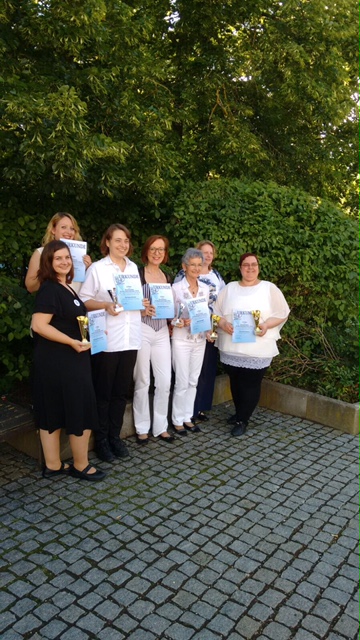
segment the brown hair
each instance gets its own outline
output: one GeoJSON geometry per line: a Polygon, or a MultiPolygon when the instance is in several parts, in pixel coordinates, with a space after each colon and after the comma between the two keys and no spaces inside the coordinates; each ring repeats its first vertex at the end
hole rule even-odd
{"type": "Polygon", "coordinates": [[[169,241],[166,237],[159,235],[151,235],[145,242],[142,248],[141,253],[141,259],[144,264],[147,264],[147,256],[150,248],[153,243],[158,240],[162,240],[164,242],[165,248],[163,259],[161,264],[168,262],[169,256],[169,241]]]}
{"type": "Polygon", "coordinates": [[[123,225],[119,223],[114,223],[108,227],[103,236],[100,244],[100,248],[102,255],[107,256],[109,253],[109,248],[106,243],[111,240],[113,235],[116,230],[120,230],[124,232],[126,236],[129,241],[129,249],[126,255],[129,256],[133,253],[133,246],[131,242],[131,234],[129,230],[123,225]]]}
{"type": "Polygon", "coordinates": [[[249,257],[254,257],[256,260],[259,267],[259,261],[258,257],[255,253],[249,252],[241,255],[239,261],[239,267],[241,267],[245,259],[249,257]]]}
{"type": "Polygon", "coordinates": [[[204,245],[208,245],[212,246],[214,259],[217,257],[217,251],[216,247],[212,241],[208,240],[202,240],[196,244],[196,248],[201,250],[204,245]]]}
{"type": "Polygon", "coordinates": [[[69,218],[75,230],[75,234],[74,239],[77,240],[82,240],[80,233],[79,225],[74,217],[70,214],[66,212],[59,212],[54,214],[47,226],[42,242],[42,246],[44,246],[55,238],[53,232],[55,227],[60,220],[65,217],[69,218]]]}
{"type": "MultiPolygon", "coordinates": [[[[54,254],[61,249],[67,249],[71,258],[70,251],[66,243],[58,240],[53,240],[46,244],[42,252],[40,259],[40,266],[37,275],[40,284],[47,280],[50,280],[54,282],[58,282],[58,276],[53,267],[54,254]]],[[[74,270],[73,263],[72,261],[70,270],[66,277],[66,282],[67,284],[71,283],[74,277],[74,270]]]]}

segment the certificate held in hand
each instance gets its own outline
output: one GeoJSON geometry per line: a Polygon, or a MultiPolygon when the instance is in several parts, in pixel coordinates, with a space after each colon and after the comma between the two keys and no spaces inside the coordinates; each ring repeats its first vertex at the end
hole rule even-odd
{"type": "Polygon", "coordinates": [[[143,291],[139,275],[137,274],[118,274],[114,276],[116,288],[116,294],[119,301],[125,311],[140,310],[145,309],[142,303],[143,297],[143,291]]]}
{"type": "Polygon", "coordinates": [[[83,241],[79,241],[66,239],[60,239],[69,247],[69,251],[70,251],[74,269],[74,282],[85,282],[85,276],[86,270],[85,263],[83,262],[83,258],[87,253],[87,243],[83,241]]]}
{"type": "Polygon", "coordinates": [[[91,344],[91,354],[93,355],[103,351],[107,350],[106,318],[106,314],[105,310],[98,310],[94,311],[88,311],[88,318],[89,324],[88,324],[90,340],[91,344]]]}
{"type": "Polygon", "coordinates": [[[175,313],[174,308],[174,300],[171,285],[169,284],[149,284],[151,300],[151,304],[155,307],[156,311],[156,315],[152,319],[166,319],[173,318],[175,313]]]}
{"type": "Polygon", "coordinates": [[[190,329],[191,334],[196,334],[201,333],[207,331],[211,329],[211,324],[208,304],[206,298],[204,297],[202,298],[194,299],[187,302],[187,304],[190,320],[191,320],[190,329]]]}
{"type": "Polygon", "coordinates": [[[253,316],[251,311],[247,311],[233,310],[233,325],[234,331],[232,335],[232,342],[237,343],[249,343],[256,342],[256,337],[254,331],[255,324],[253,316]]]}

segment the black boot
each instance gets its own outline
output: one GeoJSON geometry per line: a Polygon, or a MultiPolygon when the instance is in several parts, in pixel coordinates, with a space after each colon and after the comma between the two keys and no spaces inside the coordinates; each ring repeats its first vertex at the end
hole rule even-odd
{"type": "Polygon", "coordinates": [[[95,442],[95,452],[97,457],[101,460],[107,462],[112,462],[115,458],[115,457],[111,449],[107,440],[108,439],[104,439],[97,442],[95,442]]]}

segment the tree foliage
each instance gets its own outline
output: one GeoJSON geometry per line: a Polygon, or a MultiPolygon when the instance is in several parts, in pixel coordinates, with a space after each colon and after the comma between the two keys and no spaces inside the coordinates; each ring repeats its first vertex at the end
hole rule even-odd
{"type": "MultiPolygon", "coordinates": [[[[357,18],[352,1],[269,0],[207,0],[72,0],[3,0],[0,6],[0,277],[3,291],[2,310],[6,329],[1,335],[2,345],[16,354],[15,341],[22,342],[20,327],[14,334],[10,326],[21,318],[23,330],[29,326],[29,307],[17,289],[33,248],[39,245],[49,218],[57,211],[70,211],[77,218],[94,259],[103,230],[115,220],[130,226],[136,246],[150,233],[168,231],[179,256],[180,248],[198,239],[192,230],[207,236],[213,214],[221,231],[222,267],[229,275],[233,268],[235,231],[238,211],[226,232],[227,221],[217,215],[222,209],[212,189],[224,190],[224,198],[230,197],[226,179],[239,179],[248,186],[239,188],[244,208],[257,220],[257,237],[266,270],[269,250],[284,268],[290,263],[297,304],[308,311],[309,319],[319,310],[307,290],[308,281],[315,296],[323,296],[326,327],[341,312],[346,319],[347,288],[330,273],[332,303],[320,291],[325,279],[312,283],[310,240],[313,228],[323,239],[323,253],[316,244],[321,265],[331,243],[330,263],[338,254],[331,241],[350,221],[334,213],[319,199],[327,197],[353,214],[357,210],[356,189],[357,161],[357,113],[355,107],[357,84],[357,18]],[[183,197],[190,215],[180,238],[177,232],[179,220],[173,217],[173,204],[180,193],[186,194],[189,180],[198,184],[191,193],[207,191],[207,198],[215,198],[214,206],[206,206],[206,220],[198,227],[202,204],[200,198],[195,207],[185,194],[176,201],[177,216],[183,197]],[[299,262],[287,254],[285,231],[298,240],[299,262]],[[253,195],[260,189],[258,180],[275,183],[262,197],[253,195]],[[276,224],[266,214],[269,204],[276,224]],[[307,190],[309,197],[299,193],[294,187],[307,190]],[[275,184],[291,188],[285,194],[275,184]],[[248,191],[249,201],[241,194],[244,187],[248,191]],[[301,207],[311,215],[300,217],[301,207]],[[252,197],[258,209],[251,209],[252,197]]],[[[16,376],[25,370],[14,358],[9,370],[16,376]]],[[[249,240],[252,226],[248,219],[249,240]]]]}

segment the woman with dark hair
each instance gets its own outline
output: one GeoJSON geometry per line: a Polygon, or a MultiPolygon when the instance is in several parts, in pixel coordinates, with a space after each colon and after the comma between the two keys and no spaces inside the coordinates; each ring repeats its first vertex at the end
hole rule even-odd
{"type": "Polygon", "coordinates": [[[243,253],[239,262],[241,280],[229,283],[220,293],[214,306],[214,313],[220,316],[218,346],[220,353],[220,360],[224,365],[230,379],[230,386],[236,412],[228,421],[233,426],[231,434],[239,437],[245,433],[249,420],[260,399],[261,382],[274,356],[278,355],[277,342],[280,337],[280,330],[287,320],[290,310],[284,296],[278,287],[271,282],[259,280],[259,263],[256,253],[243,253]],[[234,338],[234,316],[238,318],[238,337],[234,338]]]}
{"type": "MultiPolygon", "coordinates": [[[[175,438],[168,433],[168,409],[171,378],[171,351],[167,319],[155,319],[156,309],[151,303],[142,313],[142,341],[134,371],[134,388],[133,407],[136,436],[138,444],[144,445],[148,443],[151,424],[149,400],[150,374],[150,366],[153,372],[155,389],[154,393],[152,429],[153,436],[170,444],[175,438]]],[[[145,266],[138,269],[143,287],[143,294],[145,299],[151,299],[150,290],[150,285],[155,284],[169,285],[170,279],[160,267],[168,261],[169,240],[162,235],[152,235],[146,241],[142,249],[141,258],[145,266]]]]}
{"type": "Polygon", "coordinates": [[[203,255],[201,251],[194,248],[189,248],[182,258],[182,268],[186,276],[178,282],[173,284],[173,289],[176,308],[183,304],[184,310],[172,333],[172,362],[175,375],[175,382],[172,406],[172,420],[175,431],[182,436],[186,436],[188,431],[193,432],[200,431],[200,428],[193,423],[192,419],[197,386],[204,356],[206,340],[205,332],[191,333],[191,322],[188,311],[188,305],[194,300],[204,300],[205,304],[209,304],[209,287],[198,278],[203,264],[203,255]]]}
{"type": "MultiPolygon", "coordinates": [[[[107,350],[92,356],[93,376],[100,427],[95,436],[95,450],[98,457],[102,460],[109,462],[113,461],[114,457],[123,458],[129,455],[127,447],[120,438],[120,434],[127,400],[127,396],[132,379],[138,351],[141,347],[141,316],[139,310],[127,311],[118,309],[113,298],[113,291],[115,287],[115,276],[122,274],[138,276],[138,269],[135,263],[128,259],[132,252],[131,233],[124,225],[116,223],[111,225],[104,234],[100,246],[104,258],[92,264],[87,273],[86,279],[79,294],[89,311],[106,309],[107,350]]],[[[149,300],[143,300],[144,306],[148,305],[149,300]]]]}
{"type": "Polygon", "coordinates": [[[32,326],[35,344],[34,355],[34,409],[45,459],[44,478],[51,478],[60,474],[69,474],[75,477],[91,481],[102,480],[106,474],[88,463],[88,446],[91,430],[96,430],[98,423],[96,413],[96,401],[92,383],[89,348],[90,344],[83,343],[77,318],[86,314],[86,308],[70,285],[73,277],[73,264],[67,245],[61,241],[53,240],[45,246],[40,259],[40,266],[37,277],[41,286],[36,298],[32,326]],[[73,465],[65,465],[60,459],[60,428],[64,428],[69,437],[73,458],[73,465]]]}
{"type": "MultiPolygon", "coordinates": [[[[44,247],[48,243],[53,240],[67,239],[70,240],[81,240],[79,225],[74,217],[70,214],[66,212],[59,212],[53,215],[47,226],[42,242],[42,246],[36,249],[31,256],[25,280],[25,286],[30,293],[38,291],[40,284],[37,275],[40,264],[40,257],[44,247]]],[[[83,258],[86,270],[91,264],[91,259],[89,255],[85,255],[83,258]]],[[[74,282],[72,285],[77,293],[81,285],[79,282],[74,282]]]]}

